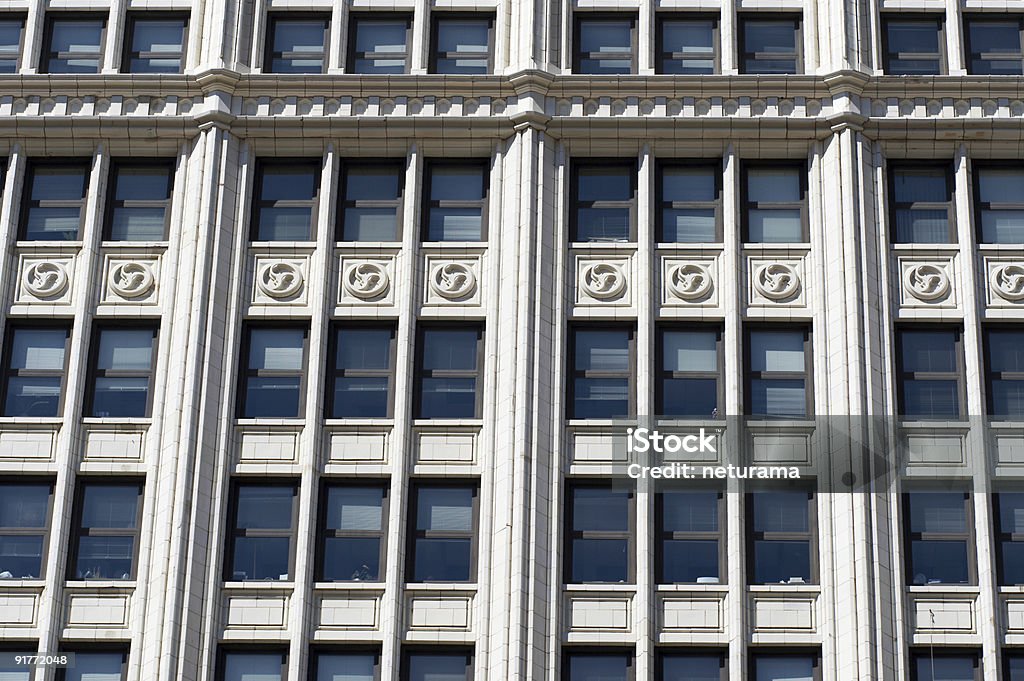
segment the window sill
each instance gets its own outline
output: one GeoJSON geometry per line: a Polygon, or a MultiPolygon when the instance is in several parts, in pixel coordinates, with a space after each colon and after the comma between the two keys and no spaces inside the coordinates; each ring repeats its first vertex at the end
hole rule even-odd
{"type": "Polygon", "coordinates": [[[436,428],[440,429],[451,428],[482,428],[483,424],[483,419],[464,419],[455,418],[451,419],[417,419],[413,420],[412,424],[414,428],[436,428]]]}
{"type": "Polygon", "coordinates": [[[15,245],[17,249],[29,249],[38,248],[50,250],[54,249],[63,250],[77,250],[81,249],[83,242],[79,240],[18,240],[15,245]]]}
{"type": "Polygon", "coordinates": [[[31,579],[27,578],[0,578],[0,593],[11,589],[22,590],[37,590],[41,591],[45,586],[45,578],[39,578],[31,579]]]}
{"type": "Polygon", "coordinates": [[[135,579],[129,580],[123,580],[92,579],[88,580],[67,580],[65,584],[65,589],[86,590],[112,590],[131,591],[135,589],[136,583],[135,579]]]}
{"type": "Polygon", "coordinates": [[[931,584],[929,585],[909,585],[905,587],[908,594],[947,594],[951,593],[969,595],[980,595],[980,586],[976,585],[948,584],[931,584]]]}
{"type": "Polygon", "coordinates": [[[136,426],[143,426],[148,427],[152,425],[152,418],[148,417],[118,418],[120,417],[84,417],[82,420],[83,425],[94,425],[118,427],[121,426],[129,427],[136,426]]]}
{"type": "Polygon", "coordinates": [[[306,420],[301,418],[239,418],[235,420],[236,427],[279,427],[300,429],[305,426],[306,420]]]}
{"type": "Polygon", "coordinates": [[[977,250],[981,252],[987,252],[998,253],[1002,252],[1017,253],[1021,252],[1024,248],[1018,244],[1002,244],[988,243],[980,244],[980,243],[976,245],[977,250]]]}
{"type": "Polygon", "coordinates": [[[720,242],[659,242],[655,244],[655,250],[662,251],[690,251],[707,252],[717,254],[724,250],[724,243],[720,242]]]}
{"type": "Polygon", "coordinates": [[[370,582],[372,581],[322,581],[313,583],[313,589],[317,591],[356,591],[383,592],[387,584],[383,581],[370,582]]]}
{"type": "Polygon", "coordinates": [[[425,582],[405,583],[404,587],[406,592],[476,592],[479,585],[475,582],[425,582]]]}
{"type": "Polygon", "coordinates": [[[563,584],[563,591],[567,593],[611,592],[633,593],[637,591],[637,585],[634,583],[620,583],[594,583],[572,584],[563,584]]]}
{"type": "Polygon", "coordinates": [[[64,423],[64,418],[59,417],[0,417],[0,424],[5,425],[13,425],[34,427],[38,428],[55,427],[59,427],[64,423]]]}
{"type": "Polygon", "coordinates": [[[959,243],[891,243],[890,247],[893,251],[902,252],[957,252],[960,248],[959,243]]]}
{"type": "Polygon", "coordinates": [[[157,241],[105,240],[100,243],[101,249],[136,250],[166,250],[169,246],[169,242],[165,240],[157,241]]]}
{"type": "Polygon", "coordinates": [[[970,422],[967,420],[955,421],[933,420],[897,420],[898,428],[905,430],[931,431],[936,430],[954,430],[963,432],[967,432],[970,428],[970,422]]]}
{"type": "Polygon", "coordinates": [[[804,430],[811,431],[815,429],[817,424],[816,420],[765,419],[759,419],[747,418],[743,424],[750,430],[762,430],[769,431],[778,429],[781,430],[804,430]]]}
{"type": "Polygon", "coordinates": [[[809,251],[812,245],[808,242],[743,242],[742,249],[746,251],[763,251],[784,252],[791,251],[803,253],[809,251]]]}
{"type": "Polygon", "coordinates": [[[361,427],[374,428],[392,428],[394,424],[394,420],[390,418],[333,418],[324,420],[324,427],[329,428],[361,427]]]}
{"type": "Polygon", "coordinates": [[[586,251],[603,250],[613,250],[634,251],[638,249],[638,244],[635,239],[630,241],[574,241],[569,244],[570,249],[586,251]]]}
{"type": "Polygon", "coordinates": [[[294,581],[288,580],[249,580],[245,581],[226,581],[222,582],[222,589],[236,591],[264,591],[268,590],[287,591],[293,590],[295,585],[294,581]]]}
{"type": "Polygon", "coordinates": [[[614,419],[566,419],[565,424],[567,428],[590,429],[596,429],[600,428],[613,429],[634,426],[638,425],[638,420],[634,417],[630,418],[614,419]]]}
{"type": "Polygon", "coordinates": [[[721,582],[716,584],[702,584],[690,583],[668,584],[660,584],[656,586],[657,593],[719,593],[723,594],[728,592],[729,586],[727,583],[721,582]]]}
{"type": "Polygon", "coordinates": [[[746,588],[751,594],[762,593],[795,593],[818,594],[821,590],[820,584],[806,583],[780,583],[778,584],[762,584],[750,585],[746,588]]]}

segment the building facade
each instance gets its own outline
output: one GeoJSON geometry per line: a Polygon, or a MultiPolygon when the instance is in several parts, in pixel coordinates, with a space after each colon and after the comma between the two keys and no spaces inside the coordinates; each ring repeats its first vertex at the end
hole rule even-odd
{"type": "Polygon", "coordinates": [[[0,5],[0,299],[3,303],[0,438],[0,652],[76,653],[74,667],[25,669],[4,658],[3,681],[296,681],[914,680],[1024,680],[1024,3],[1019,0],[211,0],[4,0],[0,5]],[[811,471],[802,484],[724,479],[692,485],[623,478],[622,427],[651,422],[666,429],[705,426],[719,437],[719,461],[773,462],[811,471]],[[825,430],[845,418],[877,419],[893,443],[855,492],[814,485],[825,430]]]}

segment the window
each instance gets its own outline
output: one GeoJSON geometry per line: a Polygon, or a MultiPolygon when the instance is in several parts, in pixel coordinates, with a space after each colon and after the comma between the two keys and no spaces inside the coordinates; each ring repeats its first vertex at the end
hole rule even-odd
{"type": "Polygon", "coordinates": [[[362,15],[350,15],[349,52],[347,69],[350,73],[361,74],[404,74],[409,72],[409,36],[411,24],[411,17],[407,15],[375,13],[362,15]]]}
{"type": "Polygon", "coordinates": [[[988,415],[994,419],[1017,420],[1024,420],[1024,328],[988,328],[984,332],[986,368],[987,406],[988,415]]]}
{"type": "Polygon", "coordinates": [[[448,480],[442,484],[414,482],[410,500],[411,520],[410,545],[407,557],[407,578],[409,582],[473,582],[476,578],[476,550],[478,491],[476,483],[457,483],[448,480]]]}
{"type": "Polygon", "coordinates": [[[329,397],[328,418],[386,418],[391,415],[394,380],[395,326],[377,326],[347,325],[336,328],[333,374],[334,378],[333,389],[329,397]]]}
{"type": "Polygon", "coordinates": [[[887,18],[883,15],[885,29],[883,35],[885,60],[884,65],[885,73],[891,75],[937,75],[945,72],[943,17],[938,15],[910,16],[900,13],[898,18],[887,18]]]}
{"type": "Polygon", "coordinates": [[[748,555],[748,578],[752,584],[774,584],[778,583],[799,584],[817,582],[816,566],[817,551],[815,539],[815,493],[804,490],[772,489],[747,493],[748,555]]]}
{"type": "Polygon", "coordinates": [[[975,182],[976,224],[980,226],[980,242],[985,243],[995,243],[1018,244],[1024,242],[1024,184],[1024,170],[1006,166],[979,166],[974,171],[975,182]]]}
{"type": "Polygon", "coordinates": [[[89,170],[89,161],[48,162],[30,161],[26,177],[23,212],[21,223],[21,238],[27,240],[65,241],[78,239],[83,217],[89,170]]]}
{"type": "Polygon", "coordinates": [[[770,18],[756,18],[741,15],[740,22],[741,47],[740,62],[740,72],[748,74],[796,74],[802,72],[801,19],[797,16],[782,16],[770,18]]]}
{"type": "Polygon", "coordinates": [[[905,328],[897,330],[898,348],[898,387],[899,413],[901,417],[910,420],[940,420],[961,418],[960,402],[963,392],[962,375],[962,356],[959,330],[944,328],[905,328]]]}
{"type": "Polygon", "coordinates": [[[617,161],[589,161],[585,163],[574,164],[573,170],[572,213],[572,224],[573,242],[627,242],[636,239],[636,207],[637,171],[634,163],[617,161]]]}
{"type": "Polygon", "coordinates": [[[104,238],[114,241],[161,241],[166,239],[170,215],[170,202],[173,183],[173,162],[142,162],[122,160],[114,162],[112,166],[104,238]]]}
{"type": "Polygon", "coordinates": [[[982,677],[980,660],[978,654],[971,652],[950,652],[927,649],[912,653],[911,681],[981,681],[982,677]]]}
{"type": "Polygon", "coordinates": [[[609,325],[605,327],[576,327],[571,329],[570,378],[571,382],[568,406],[570,419],[607,419],[630,416],[634,413],[635,375],[635,360],[634,333],[631,327],[609,325]]]}
{"type": "Polygon", "coordinates": [[[231,581],[276,580],[288,581],[291,577],[292,553],[292,540],[295,524],[297,485],[292,482],[273,483],[236,481],[235,485],[231,519],[230,546],[226,563],[225,579],[231,581]]]}
{"type": "Polygon", "coordinates": [[[952,207],[953,180],[950,166],[946,164],[940,165],[908,165],[894,164],[890,169],[889,177],[891,202],[890,215],[893,243],[955,243],[957,239],[952,207]]]}
{"type": "Polygon", "coordinates": [[[489,74],[493,69],[492,39],[493,35],[493,18],[485,15],[467,15],[441,12],[434,15],[433,26],[433,41],[434,49],[431,54],[430,72],[440,74],[489,74]]]}
{"type": "Polygon", "coordinates": [[[632,681],[634,676],[632,651],[611,652],[606,649],[596,651],[565,650],[563,662],[564,670],[562,678],[566,681],[632,681]]]}
{"type": "Polygon", "coordinates": [[[46,25],[40,72],[55,74],[99,74],[102,63],[106,15],[78,13],[63,13],[48,16],[46,25]]]}
{"type": "Polygon", "coordinates": [[[3,404],[3,416],[55,417],[61,414],[62,393],[66,371],[66,356],[70,329],[66,327],[15,327],[9,329],[4,362],[5,372],[3,404]]]}
{"type": "Polygon", "coordinates": [[[447,162],[435,160],[427,162],[425,177],[427,218],[424,222],[423,240],[428,241],[482,241],[485,235],[488,174],[486,163],[469,161],[447,162]]]}
{"type": "Polygon", "coordinates": [[[407,649],[403,651],[400,679],[404,681],[471,681],[473,676],[473,655],[471,650],[455,649],[441,649],[407,649]]]}
{"type": "Polygon", "coordinates": [[[25,654],[35,650],[37,645],[35,642],[25,642],[20,644],[16,642],[7,642],[0,650],[0,678],[4,681],[33,681],[33,668],[22,664],[16,664],[15,657],[18,653],[25,654]]]}
{"type": "Polygon", "coordinates": [[[809,330],[805,328],[765,328],[748,329],[746,348],[747,372],[745,377],[746,413],[754,418],[778,418],[803,419],[812,416],[813,393],[810,388],[811,360],[809,330]]]}
{"type": "Polygon", "coordinates": [[[0,483],[0,579],[40,579],[43,575],[43,559],[47,546],[53,487],[51,482],[24,480],[16,483],[14,476],[5,476],[8,482],[0,483]]]}
{"type": "Polygon", "coordinates": [[[798,243],[807,241],[806,184],[806,171],[803,164],[771,165],[747,163],[743,167],[744,240],[753,243],[798,243]]]}
{"type": "Polygon", "coordinates": [[[1024,584],[1024,492],[1001,491],[995,495],[995,526],[998,575],[999,585],[1010,586],[1024,584]]]}
{"type": "Polygon", "coordinates": [[[655,501],[659,540],[657,548],[658,583],[682,583],[717,584],[724,581],[723,558],[725,554],[725,544],[721,520],[724,502],[722,493],[717,490],[685,489],[665,489],[656,494],[655,501]]]}
{"type": "Polygon", "coordinates": [[[90,398],[86,407],[86,416],[125,418],[149,416],[151,403],[154,348],[158,331],[154,327],[138,328],[119,326],[117,327],[98,327],[91,362],[91,383],[90,398]]]}
{"type": "Polygon", "coordinates": [[[342,172],[341,195],[341,240],[350,241],[392,242],[399,240],[404,182],[404,166],[400,163],[377,164],[353,163],[344,165],[342,172]]]}
{"type": "Polygon", "coordinates": [[[1024,681],[1024,655],[1015,654],[1013,655],[1005,655],[1006,681],[1024,681]]]}
{"type": "Polygon", "coordinates": [[[1017,15],[1009,17],[987,16],[968,17],[966,21],[965,34],[968,56],[967,63],[968,73],[978,75],[1024,75],[1024,48],[1021,41],[1024,36],[1024,17],[1017,15]]]}
{"type": "Polygon", "coordinates": [[[129,580],[134,578],[134,565],[142,507],[143,484],[138,481],[116,481],[80,478],[76,500],[76,519],[69,564],[69,579],[129,580]]]}
{"type": "Polygon", "coordinates": [[[244,362],[245,370],[240,391],[239,418],[296,418],[302,416],[307,329],[300,327],[271,327],[255,326],[247,329],[244,362]]]}
{"type": "Polygon", "coordinates": [[[673,652],[660,655],[656,675],[657,681],[726,681],[728,664],[724,653],[715,652],[711,653],[697,652],[677,653],[673,652]]]}
{"type": "Polygon", "coordinates": [[[130,43],[125,52],[122,70],[129,73],[182,73],[186,48],[186,33],[188,16],[151,12],[131,13],[128,16],[129,25],[126,35],[130,37],[130,43]]]}
{"type": "Polygon", "coordinates": [[[565,582],[570,583],[632,583],[634,577],[635,503],[633,491],[621,485],[602,483],[569,481],[567,485],[566,523],[567,527],[566,539],[565,582]]]}
{"type": "Polygon", "coordinates": [[[718,408],[723,399],[724,381],[722,377],[721,358],[721,333],[717,328],[695,326],[691,327],[664,326],[659,330],[657,351],[660,361],[658,368],[659,374],[655,387],[657,416],[678,418],[711,419],[720,417],[718,408]]]}
{"type": "Polygon", "coordinates": [[[904,493],[905,543],[906,566],[908,583],[914,585],[945,584],[975,584],[974,568],[970,556],[974,549],[971,531],[972,518],[970,493],[956,491],[917,491],[904,493]]]}
{"type": "Polygon", "coordinates": [[[658,73],[670,74],[700,75],[717,73],[719,68],[718,45],[718,20],[716,16],[685,15],[679,14],[659,14],[658,19],[657,47],[658,57],[658,73]]]}
{"type": "Polygon", "coordinates": [[[327,48],[329,31],[329,15],[293,13],[270,16],[267,42],[268,48],[265,55],[264,70],[269,73],[296,74],[325,74],[327,48]]]}
{"type": "Polygon", "coordinates": [[[380,681],[380,664],[379,653],[375,652],[352,650],[336,650],[332,649],[318,650],[314,649],[313,662],[312,681],[380,681]]]}
{"type": "Polygon", "coordinates": [[[75,654],[75,665],[57,670],[57,681],[122,681],[127,675],[128,651],[123,649],[105,648],[100,649],[67,651],[75,654]]]}
{"type": "Polygon", "coordinates": [[[385,542],[385,523],[387,508],[387,486],[383,484],[332,484],[324,488],[322,506],[324,510],[322,540],[322,560],[319,571],[319,580],[324,581],[381,581],[383,574],[385,542]]]}
{"type": "Polygon", "coordinates": [[[260,162],[257,171],[252,237],[256,241],[308,241],[313,239],[313,230],[317,208],[320,179],[320,165],[318,161],[297,160],[287,161],[276,160],[260,162]]]}
{"type": "Polygon", "coordinates": [[[817,656],[807,655],[781,654],[767,654],[754,652],[751,656],[752,681],[820,681],[821,675],[817,656]]]}
{"type": "Polygon", "coordinates": [[[720,242],[722,238],[721,195],[722,189],[722,173],[719,165],[665,163],[658,166],[657,200],[661,210],[657,213],[659,241],[666,243],[699,243],[720,242]]]}
{"type": "Polygon", "coordinates": [[[20,59],[24,29],[24,17],[10,14],[0,14],[0,74],[10,74],[17,73],[20,66],[20,59]]]}
{"type": "Polygon", "coordinates": [[[416,414],[418,418],[428,419],[451,418],[479,418],[479,385],[482,367],[482,326],[427,326],[420,329],[417,379],[418,385],[416,414]]]}
{"type": "Polygon", "coordinates": [[[573,70],[577,74],[608,75],[631,74],[637,72],[636,53],[636,17],[632,15],[577,14],[576,21],[575,52],[573,70]]]}
{"type": "Polygon", "coordinates": [[[267,651],[255,649],[226,650],[222,654],[222,676],[218,677],[218,681],[282,681],[286,678],[287,670],[287,654],[283,651],[267,651]]]}

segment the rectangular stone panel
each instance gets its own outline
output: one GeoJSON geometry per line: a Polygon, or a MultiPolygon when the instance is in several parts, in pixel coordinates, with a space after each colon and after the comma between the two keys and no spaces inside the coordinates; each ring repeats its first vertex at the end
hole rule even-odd
{"type": "Polygon", "coordinates": [[[284,628],[287,609],[287,598],[283,596],[230,596],[227,600],[227,615],[226,622],[228,627],[259,628],[284,628]]]}
{"type": "Polygon", "coordinates": [[[571,631],[630,631],[630,610],[631,600],[627,598],[603,598],[570,596],[568,604],[568,615],[567,620],[571,631]]]}
{"type": "Polygon", "coordinates": [[[722,614],[723,602],[720,598],[691,598],[665,598],[662,603],[662,630],[675,632],[682,631],[721,631],[723,627],[723,618],[722,614]]]}
{"type": "Polygon", "coordinates": [[[409,599],[408,608],[409,629],[418,630],[427,629],[438,630],[469,630],[471,626],[471,599],[466,596],[451,597],[447,596],[414,596],[409,599]]]}
{"type": "Polygon", "coordinates": [[[379,598],[375,596],[325,596],[320,600],[319,621],[319,627],[325,629],[377,629],[378,623],[379,598]]]}

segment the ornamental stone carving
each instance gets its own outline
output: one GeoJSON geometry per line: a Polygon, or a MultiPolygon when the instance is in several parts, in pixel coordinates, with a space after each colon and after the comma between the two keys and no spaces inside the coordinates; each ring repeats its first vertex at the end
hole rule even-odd
{"type": "Polygon", "coordinates": [[[137,298],[149,292],[155,284],[155,277],[150,267],[144,263],[136,262],[123,262],[115,264],[111,269],[108,278],[108,283],[111,290],[119,296],[126,298],[137,298]]]}
{"type": "Polygon", "coordinates": [[[992,271],[990,285],[994,293],[1002,299],[1013,302],[1024,300],[1024,265],[1018,264],[1005,264],[997,267],[992,271]]]}
{"type": "Polygon", "coordinates": [[[905,269],[903,281],[906,292],[916,299],[927,302],[937,300],[948,294],[951,285],[949,276],[944,268],[938,265],[930,264],[916,264],[905,269]]]}
{"type": "Polygon", "coordinates": [[[695,263],[684,263],[670,268],[666,283],[671,294],[683,300],[698,300],[710,292],[713,286],[713,280],[708,270],[705,266],[695,263]]]}
{"type": "Polygon", "coordinates": [[[612,299],[618,296],[626,289],[626,277],[623,271],[619,266],[609,263],[595,263],[586,265],[582,270],[581,279],[581,287],[588,296],[602,300],[612,299]]]}
{"type": "Polygon", "coordinates": [[[304,278],[301,269],[298,265],[288,262],[276,262],[264,263],[260,268],[257,275],[257,285],[262,292],[270,297],[280,299],[289,297],[299,292],[304,284],[304,278]]]}
{"type": "Polygon", "coordinates": [[[24,286],[29,293],[38,298],[49,298],[60,294],[68,287],[69,279],[65,267],[61,264],[53,262],[37,262],[28,266],[24,273],[24,286]]]}
{"type": "Polygon", "coordinates": [[[345,271],[343,279],[343,285],[346,291],[355,297],[365,300],[369,300],[381,295],[386,292],[390,285],[390,279],[386,269],[381,264],[369,262],[351,264],[345,271]]]}
{"type": "Polygon", "coordinates": [[[789,298],[797,293],[801,285],[800,277],[793,266],[783,263],[773,263],[762,265],[755,270],[753,278],[753,286],[759,294],[770,300],[779,301],[789,298]]]}
{"type": "Polygon", "coordinates": [[[471,295],[477,287],[477,279],[471,267],[462,263],[451,262],[437,264],[432,268],[429,280],[430,289],[438,295],[449,300],[456,300],[471,295]]]}

